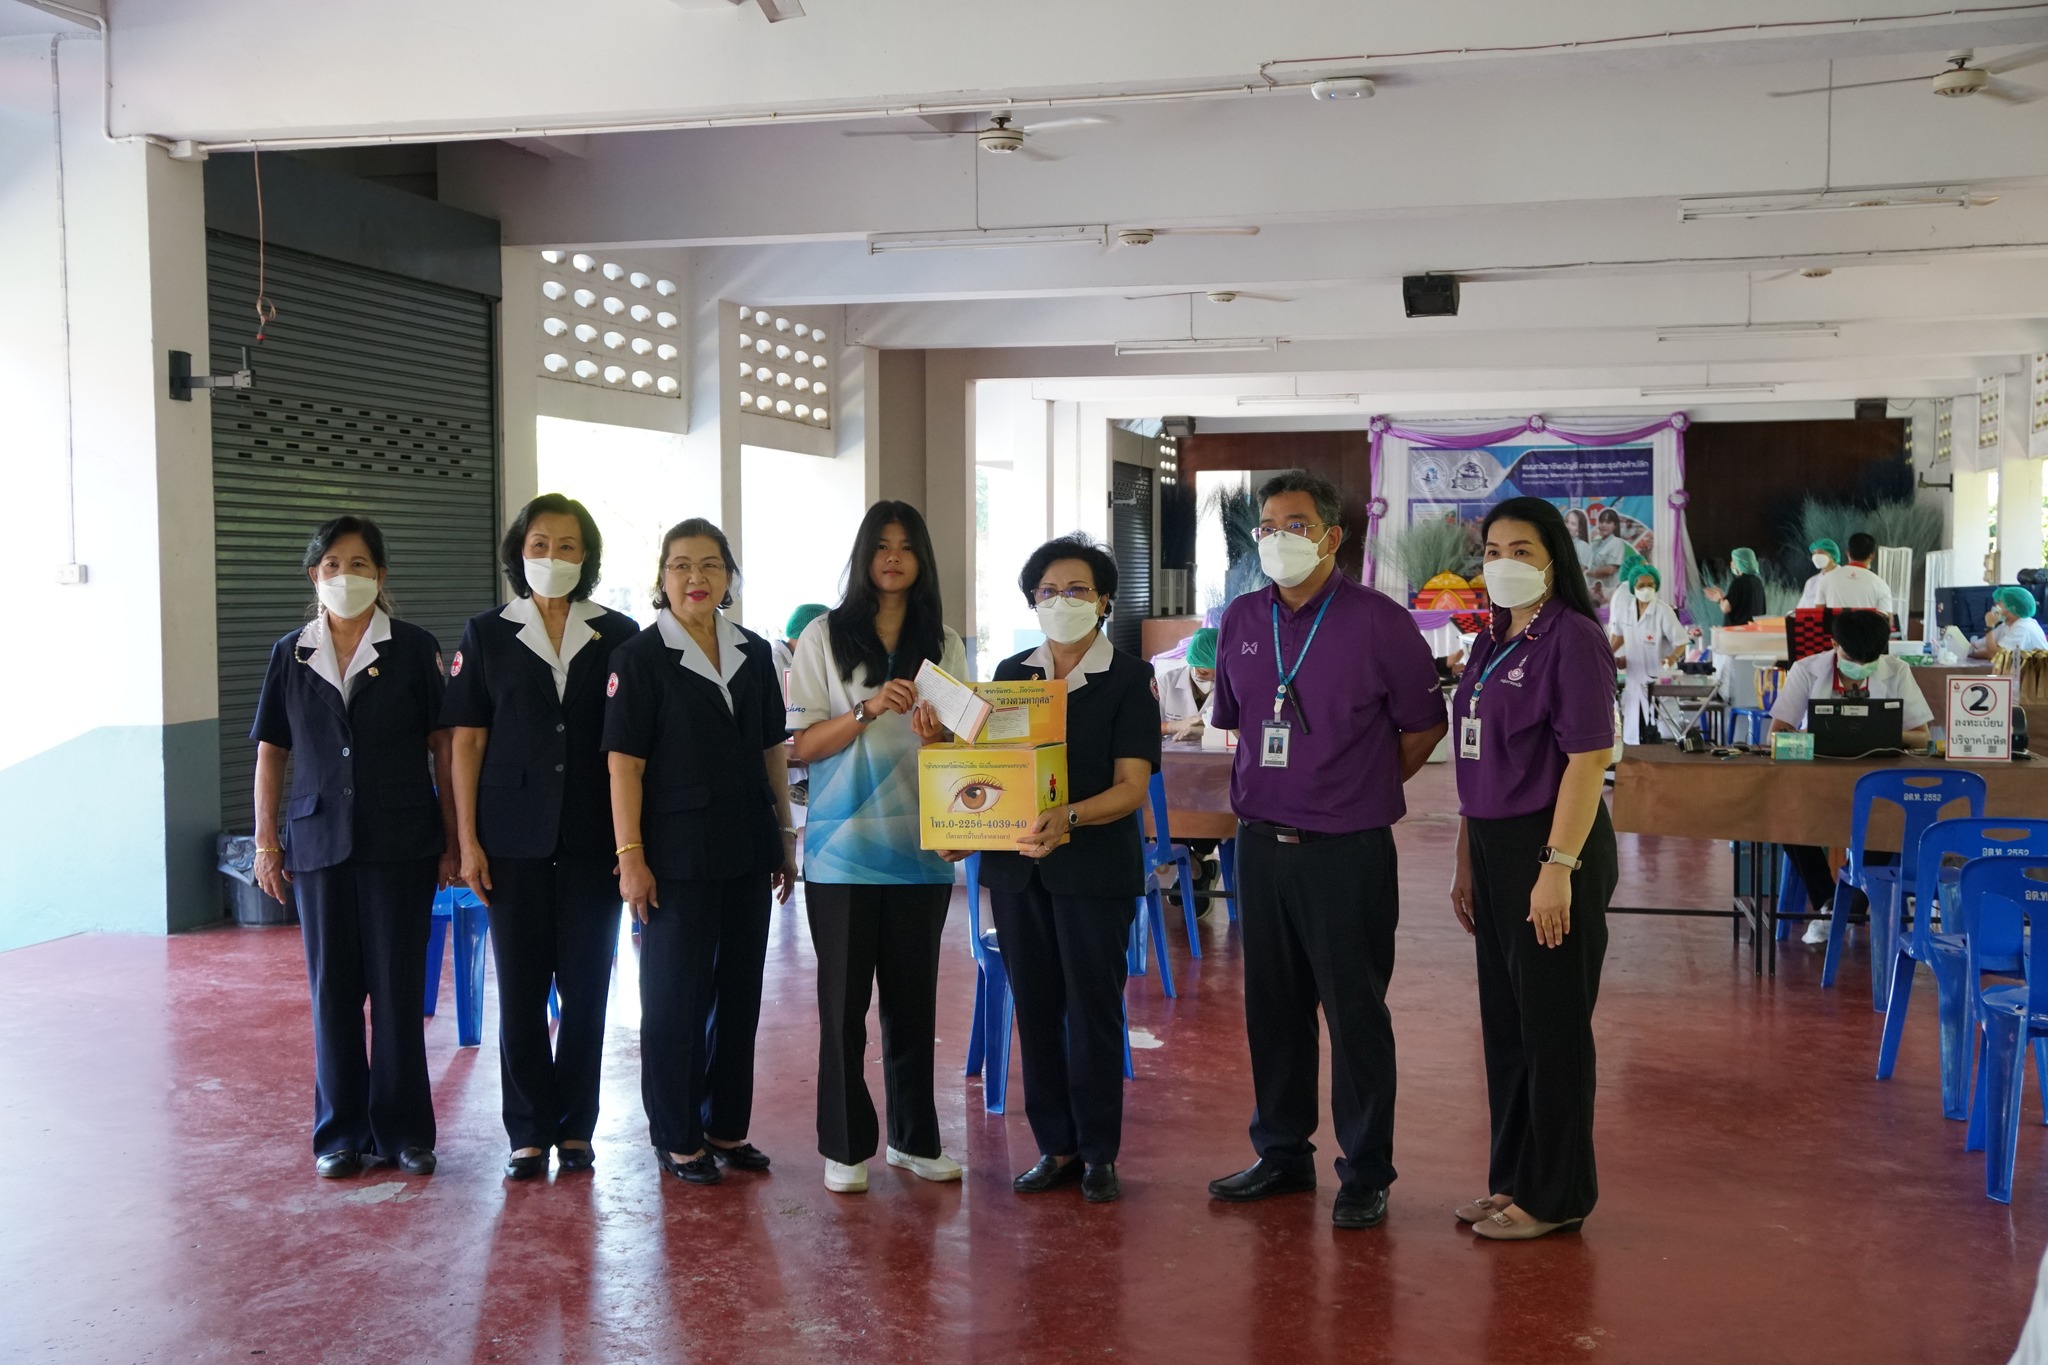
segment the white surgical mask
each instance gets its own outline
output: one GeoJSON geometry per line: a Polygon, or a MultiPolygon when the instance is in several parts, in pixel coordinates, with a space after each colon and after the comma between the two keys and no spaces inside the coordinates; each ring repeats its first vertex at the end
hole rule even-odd
{"type": "Polygon", "coordinates": [[[1313,573],[1323,557],[1320,552],[1319,542],[1282,530],[1257,542],[1261,567],[1269,579],[1283,587],[1293,587],[1304,581],[1313,573]]]}
{"type": "Polygon", "coordinates": [[[1833,562],[1829,556],[1823,553],[1814,553],[1811,558],[1816,569],[1824,572],[1828,570],[1833,562]]]}
{"type": "Polygon", "coordinates": [[[379,583],[375,578],[352,575],[340,575],[316,581],[316,594],[322,606],[332,614],[342,619],[351,619],[361,614],[373,605],[379,593],[379,583]]]}
{"type": "Polygon", "coordinates": [[[1511,609],[1529,605],[1541,597],[1548,586],[1546,572],[1523,561],[1508,559],[1496,559],[1484,563],[1483,574],[1489,599],[1493,604],[1511,609]]]}
{"type": "Polygon", "coordinates": [[[1634,593],[1637,600],[1646,605],[1656,600],[1657,590],[1653,587],[1637,587],[1634,593]]]}
{"type": "Polygon", "coordinates": [[[1096,627],[1098,615],[1095,603],[1056,596],[1036,605],[1036,612],[1041,629],[1049,640],[1058,644],[1074,644],[1086,638],[1096,627]]]}
{"type": "Polygon", "coordinates": [[[549,558],[526,558],[523,562],[525,578],[531,591],[539,596],[552,599],[565,598],[580,584],[583,567],[582,563],[549,558]]]}

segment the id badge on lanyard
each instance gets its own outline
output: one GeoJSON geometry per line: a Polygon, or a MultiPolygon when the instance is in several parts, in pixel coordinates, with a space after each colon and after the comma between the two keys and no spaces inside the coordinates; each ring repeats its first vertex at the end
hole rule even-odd
{"type": "Polygon", "coordinates": [[[1277,719],[1264,723],[1262,730],[1262,740],[1260,762],[1262,767],[1285,769],[1288,765],[1292,728],[1286,721],[1277,719]]]}
{"type": "Polygon", "coordinates": [[[1277,602],[1272,607],[1273,655],[1278,677],[1272,719],[1262,724],[1260,762],[1262,767],[1283,769],[1289,767],[1292,727],[1283,717],[1284,709],[1292,696],[1304,733],[1308,732],[1307,719],[1292,685],[1313,643],[1322,619],[1335,595],[1332,591],[1323,601],[1312,622],[1301,652],[1292,668],[1284,668],[1279,629],[1279,614],[1277,602]]]}
{"type": "Polygon", "coordinates": [[[1522,638],[1517,638],[1498,654],[1493,657],[1482,671],[1469,697],[1467,715],[1459,719],[1459,759],[1479,761],[1482,756],[1482,723],[1478,713],[1480,697],[1493,673],[1522,643],[1522,638]]]}

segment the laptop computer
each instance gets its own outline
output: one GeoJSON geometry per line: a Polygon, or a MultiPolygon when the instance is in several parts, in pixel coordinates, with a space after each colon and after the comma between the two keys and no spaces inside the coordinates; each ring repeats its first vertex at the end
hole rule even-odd
{"type": "Polygon", "coordinates": [[[1814,737],[1814,750],[1817,757],[1852,758],[1879,751],[1896,751],[1903,748],[1903,700],[1896,698],[1835,698],[1809,699],[1807,727],[1814,737]]]}

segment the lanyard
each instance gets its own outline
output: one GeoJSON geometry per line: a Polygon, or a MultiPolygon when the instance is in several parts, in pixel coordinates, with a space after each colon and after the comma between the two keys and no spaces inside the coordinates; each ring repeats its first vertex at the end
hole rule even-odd
{"type": "Polygon", "coordinates": [[[1482,671],[1469,697],[1468,706],[1468,715],[1476,717],[1481,692],[1494,671],[1505,661],[1526,638],[1526,634],[1518,637],[1509,643],[1507,647],[1493,657],[1482,671]]]}
{"type": "Polygon", "coordinates": [[[1293,681],[1305,660],[1324,615],[1336,595],[1333,590],[1325,598],[1313,620],[1302,650],[1292,668],[1284,668],[1280,638],[1277,600],[1272,605],[1272,620],[1275,666],[1279,673],[1274,706],[1274,720],[1279,720],[1293,681]]]}

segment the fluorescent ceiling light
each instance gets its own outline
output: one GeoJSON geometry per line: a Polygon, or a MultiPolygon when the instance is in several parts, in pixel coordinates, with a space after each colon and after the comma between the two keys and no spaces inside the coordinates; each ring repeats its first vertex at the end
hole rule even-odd
{"type": "Polygon", "coordinates": [[[1837,191],[1817,194],[1683,199],[1678,203],[1681,222],[1731,218],[1750,218],[1785,215],[1854,212],[1888,209],[1981,207],[1997,201],[1997,196],[1976,194],[1967,187],[1947,186],[1927,186],[1888,190],[1860,191],[1837,191]]]}
{"type": "Polygon", "coordinates": [[[1257,338],[1209,338],[1119,342],[1115,344],[1115,354],[1119,356],[1133,356],[1182,353],[1257,352],[1274,351],[1277,347],[1277,337],[1257,338]]]}
{"type": "Polygon", "coordinates": [[[1312,394],[1254,394],[1237,396],[1235,401],[1238,406],[1282,405],[1329,403],[1355,405],[1360,401],[1361,395],[1355,392],[1342,393],[1312,394]]]}
{"type": "Polygon", "coordinates": [[[1645,386],[1638,390],[1643,398],[1662,397],[1691,396],[1697,395],[1714,396],[1728,394],[1775,393],[1779,386],[1775,383],[1730,383],[1718,384],[1703,383],[1689,385],[1645,386]]]}
{"type": "Polygon", "coordinates": [[[1660,329],[1656,335],[1659,342],[1689,339],[1759,337],[1834,338],[1840,335],[1840,326],[1826,323],[1768,323],[1684,326],[1660,329]]]}
{"type": "Polygon", "coordinates": [[[1106,245],[1106,225],[1081,225],[1028,228],[873,234],[866,240],[870,254],[904,251],[979,249],[1057,245],[1106,245]]]}

